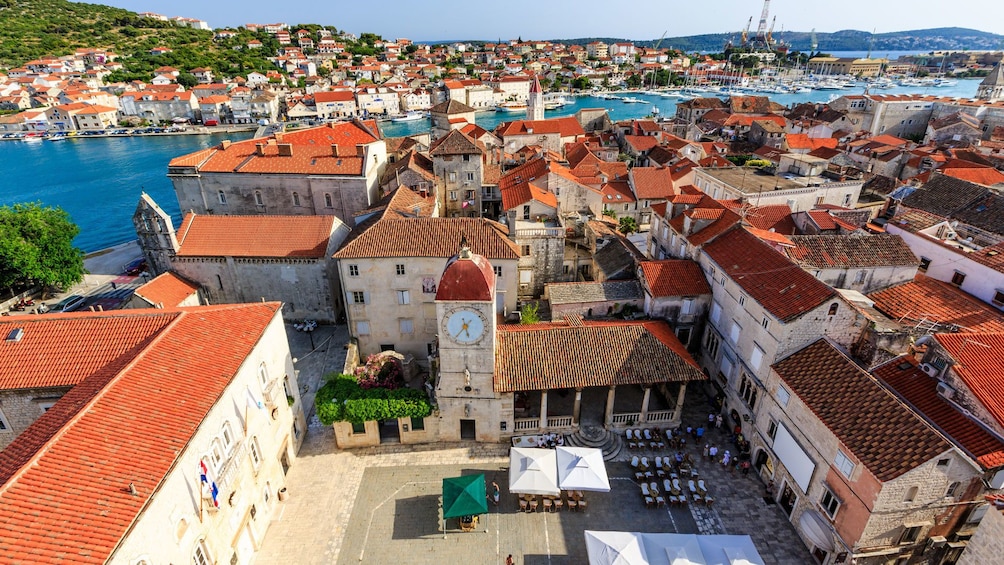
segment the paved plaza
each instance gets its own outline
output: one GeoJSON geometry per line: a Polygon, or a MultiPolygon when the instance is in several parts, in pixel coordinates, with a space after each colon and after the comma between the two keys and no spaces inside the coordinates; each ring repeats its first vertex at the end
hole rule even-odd
{"type": "MultiPolygon", "coordinates": [[[[646,509],[628,461],[632,455],[656,455],[651,451],[624,451],[617,461],[607,462],[611,493],[586,493],[589,506],[586,512],[521,513],[514,495],[508,493],[508,446],[491,444],[462,443],[415,446],[390,445],[342,451],[335,447],[333,432],[312,418],[307,437],[286,478],[289,498],[278,507],[258,557],[257,563],[336,564],[360,563],[393,564],[458,563],[501,564],[511,552],[517,564],[585,564],[584,529],[654,532],[749,534],[767,565],[807,564],[814,562],[777,505],[763,502],[764,485],[757,476],[728,470],[715,462],[703,461],[698,446],[687,447],[716,502],[711,508],[700,505],[646,509]],[[499,507],[489,503],[489,514],[481,516],[477,531],[461,533],[456,520],[449,520],[444,534],[439,516],[443,477],[484,473],[488,484],[495,480],[503,490],[499,507]]],[[[303,334],[289,332],[301,382],[311,400],[322,372],[340,369],[344,356],[340,340],[345,328],[326,329],[313,337],[319,345],[312,354],[303,334]]],[[[684,423],[696,424],[707,416],[707,400],[695,385],[688,392],[684,423]]],[[[725,435],[712,429],[705,439],[727,448],[725,435]]]]}

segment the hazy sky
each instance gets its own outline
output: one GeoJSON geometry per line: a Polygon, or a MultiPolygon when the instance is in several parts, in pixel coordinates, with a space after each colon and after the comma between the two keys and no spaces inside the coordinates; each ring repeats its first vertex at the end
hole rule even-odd
{"type": "MultiPolygon", "coordinates": [[[[546,39],[588,37],[619,37],[642,40],[657,38],[666,30],[669,37],[711,33],[735,32],[743,28],[752,15],[755,30],[763,5],[762,0],[723,0],[701,1],[667,0],[648,1],[628,0],[525,0],[509,1],[460,0],[402,1],[304,0],[284,3],[273,0],[90,0],[139,12],[147,11],[206,20],[213,28],[254,23],[319,23],[356,33],[373,32],[389,38],[406,37],[421,41],[452,39],[546,39]]],[[[772,0],[770,17],[777,16],[776,29],[831,32],[846,29],[895,31],[941,27],[964,27],[997,33],[1004,32],[1004,3],[997,0],[952,0],[948,2],[929,0],[772,0]]]]}

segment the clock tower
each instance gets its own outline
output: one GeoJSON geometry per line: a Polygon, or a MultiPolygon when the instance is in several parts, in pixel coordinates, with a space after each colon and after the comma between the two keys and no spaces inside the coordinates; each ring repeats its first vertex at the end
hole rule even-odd
{"type": "Polygon", "coordinates": [[[502,397],[494,392],[494,374],[497,322],[495,310],[496,298],[496,278],[493,268],[485,257],[472,253],[465,238],[461,241],[461,251],[448,261],[441,278],[436,295],[439,352],[439,368],[436,387],[436,395],[440,411],[439,438],[444,441],[471,440],[494,442],[500,439],[501,421],[511,426],[501,414],[502,397]]]}

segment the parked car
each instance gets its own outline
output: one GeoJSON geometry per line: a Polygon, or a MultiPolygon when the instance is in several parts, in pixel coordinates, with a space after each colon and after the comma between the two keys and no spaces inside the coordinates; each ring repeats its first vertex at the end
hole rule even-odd
{"type": "Polygon", "coordinates": [[[80,308],[86,303],[86,298],[80,295],[70,295],[49,308],[52,313],[58,313],[71,312],[80,308]]]}
{"type": "Polygon", "coordinates": [[[142,257],[139,257],[126,264],[123,268],[123,273],[129,276],[137,276],[141,273],[147,271],[147,266],[146,259],[142,257]]]}

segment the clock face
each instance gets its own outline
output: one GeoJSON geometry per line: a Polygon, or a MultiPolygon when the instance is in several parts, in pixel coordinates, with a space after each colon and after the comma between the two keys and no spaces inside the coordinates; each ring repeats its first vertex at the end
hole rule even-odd
{"type": "Polygon", "coordinates": [[[449,313],[445,322],[445,329],[450,338],[454,341],[461,344],[471,344],[480,340],[484,334],[486,322],[485,318],[480,312],[471,309],[462,308],[453,311],[449,313]]]}

